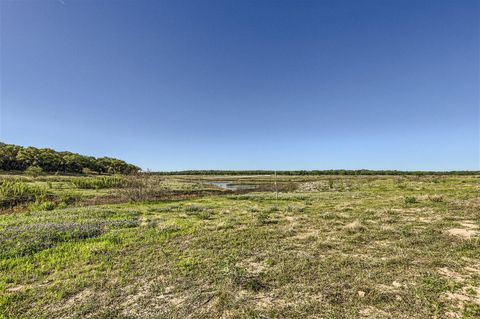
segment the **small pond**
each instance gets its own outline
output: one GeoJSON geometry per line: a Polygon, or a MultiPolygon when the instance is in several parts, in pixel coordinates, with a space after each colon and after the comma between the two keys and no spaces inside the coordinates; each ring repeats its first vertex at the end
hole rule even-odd
{"type": "Polygon", "coordinates": [[[258,187],[258,185],[248,184],[237,184],[233,182],[223,181],[212,181],[206,183],[212,185],[219,187],[223,189],[235,191],[238,190],[247,190],[254,189],[258,187]]]}

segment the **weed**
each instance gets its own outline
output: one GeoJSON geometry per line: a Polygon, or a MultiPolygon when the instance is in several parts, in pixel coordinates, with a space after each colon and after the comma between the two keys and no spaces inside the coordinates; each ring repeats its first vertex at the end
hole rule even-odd
{"type": "Polygon", "coordinates": [[[213,215],[211,211],[210,210],[207,210],[199,212],[197,216],[199,216],[197,217],[203,220],[207,220],[211,219],[213,215]]]}
{"type": "Polygon", "coordinates": [[[405,204],[414,204],[418,202],[416,197],[414,196],[406,196],[404,199],[405,204]]]}
{"type": "Polygon", "coordinates": [[[126,185],[126,181],[123,177],[117,176],[101,176],[103,177],[85,178],[80,178],[72,179],[72,183],[78,188],[83,189],[100,189],[107,188],[122,187],[126,185]]]}
{"type": "Polygon", "coordinates": [[[271,223],[271,214],[270,210],[265,210],[267,211],[261,211],[260,213],[256,214],[256,224],[260,226],[268,224],[270,221],[271,223]]]}
{"type": "Polygon", "coordinates": [[[179,259],[178,263],[177,261],[177,266],[183,273],[187,274],[193,271],[196,267],[198,263],[197,262],[193,257],[180,256],[179,259]]]}

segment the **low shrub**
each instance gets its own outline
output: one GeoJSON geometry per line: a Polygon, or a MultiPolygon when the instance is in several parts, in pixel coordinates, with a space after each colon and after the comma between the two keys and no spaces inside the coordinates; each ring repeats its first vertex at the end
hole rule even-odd
{"type": "Polygon", "coordinates": [[[43,172],[42,168],[38,166],[30,166],[25,170],[25,174],[34,177],[36,177],[42,174],[43,172]]]}

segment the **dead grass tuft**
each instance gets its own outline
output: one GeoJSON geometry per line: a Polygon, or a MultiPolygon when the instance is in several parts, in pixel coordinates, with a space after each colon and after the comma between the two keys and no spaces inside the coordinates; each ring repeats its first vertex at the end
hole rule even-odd
{"type": "Polygon", "coordinates": [[[362,232],[366,230],[367,229],[360,221],[356,220],[344,226],[344,228],[347,232],[352,233],[362,232]]]}

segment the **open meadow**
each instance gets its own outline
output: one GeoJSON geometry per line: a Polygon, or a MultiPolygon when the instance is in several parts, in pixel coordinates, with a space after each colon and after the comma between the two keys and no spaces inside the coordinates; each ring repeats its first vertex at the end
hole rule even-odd
{"type": "Polygon", "coordinates": [[[276,196],[273,176],[170,176],[140,174],[135,177],[113,176],[37,176],[1,175],[0,252],[0,318],[426,318],[480,318],[480,175],[370,176],[278,176],[276,196]],[[212,181],[253,186],[228,189],[221,188],[212,181]]]}
{"type": "Polygon", "coordinates": [[[234,1],[230,0],[0,0],[0,319],[480,319],[480,0],[305,0],[234,1]]]}

